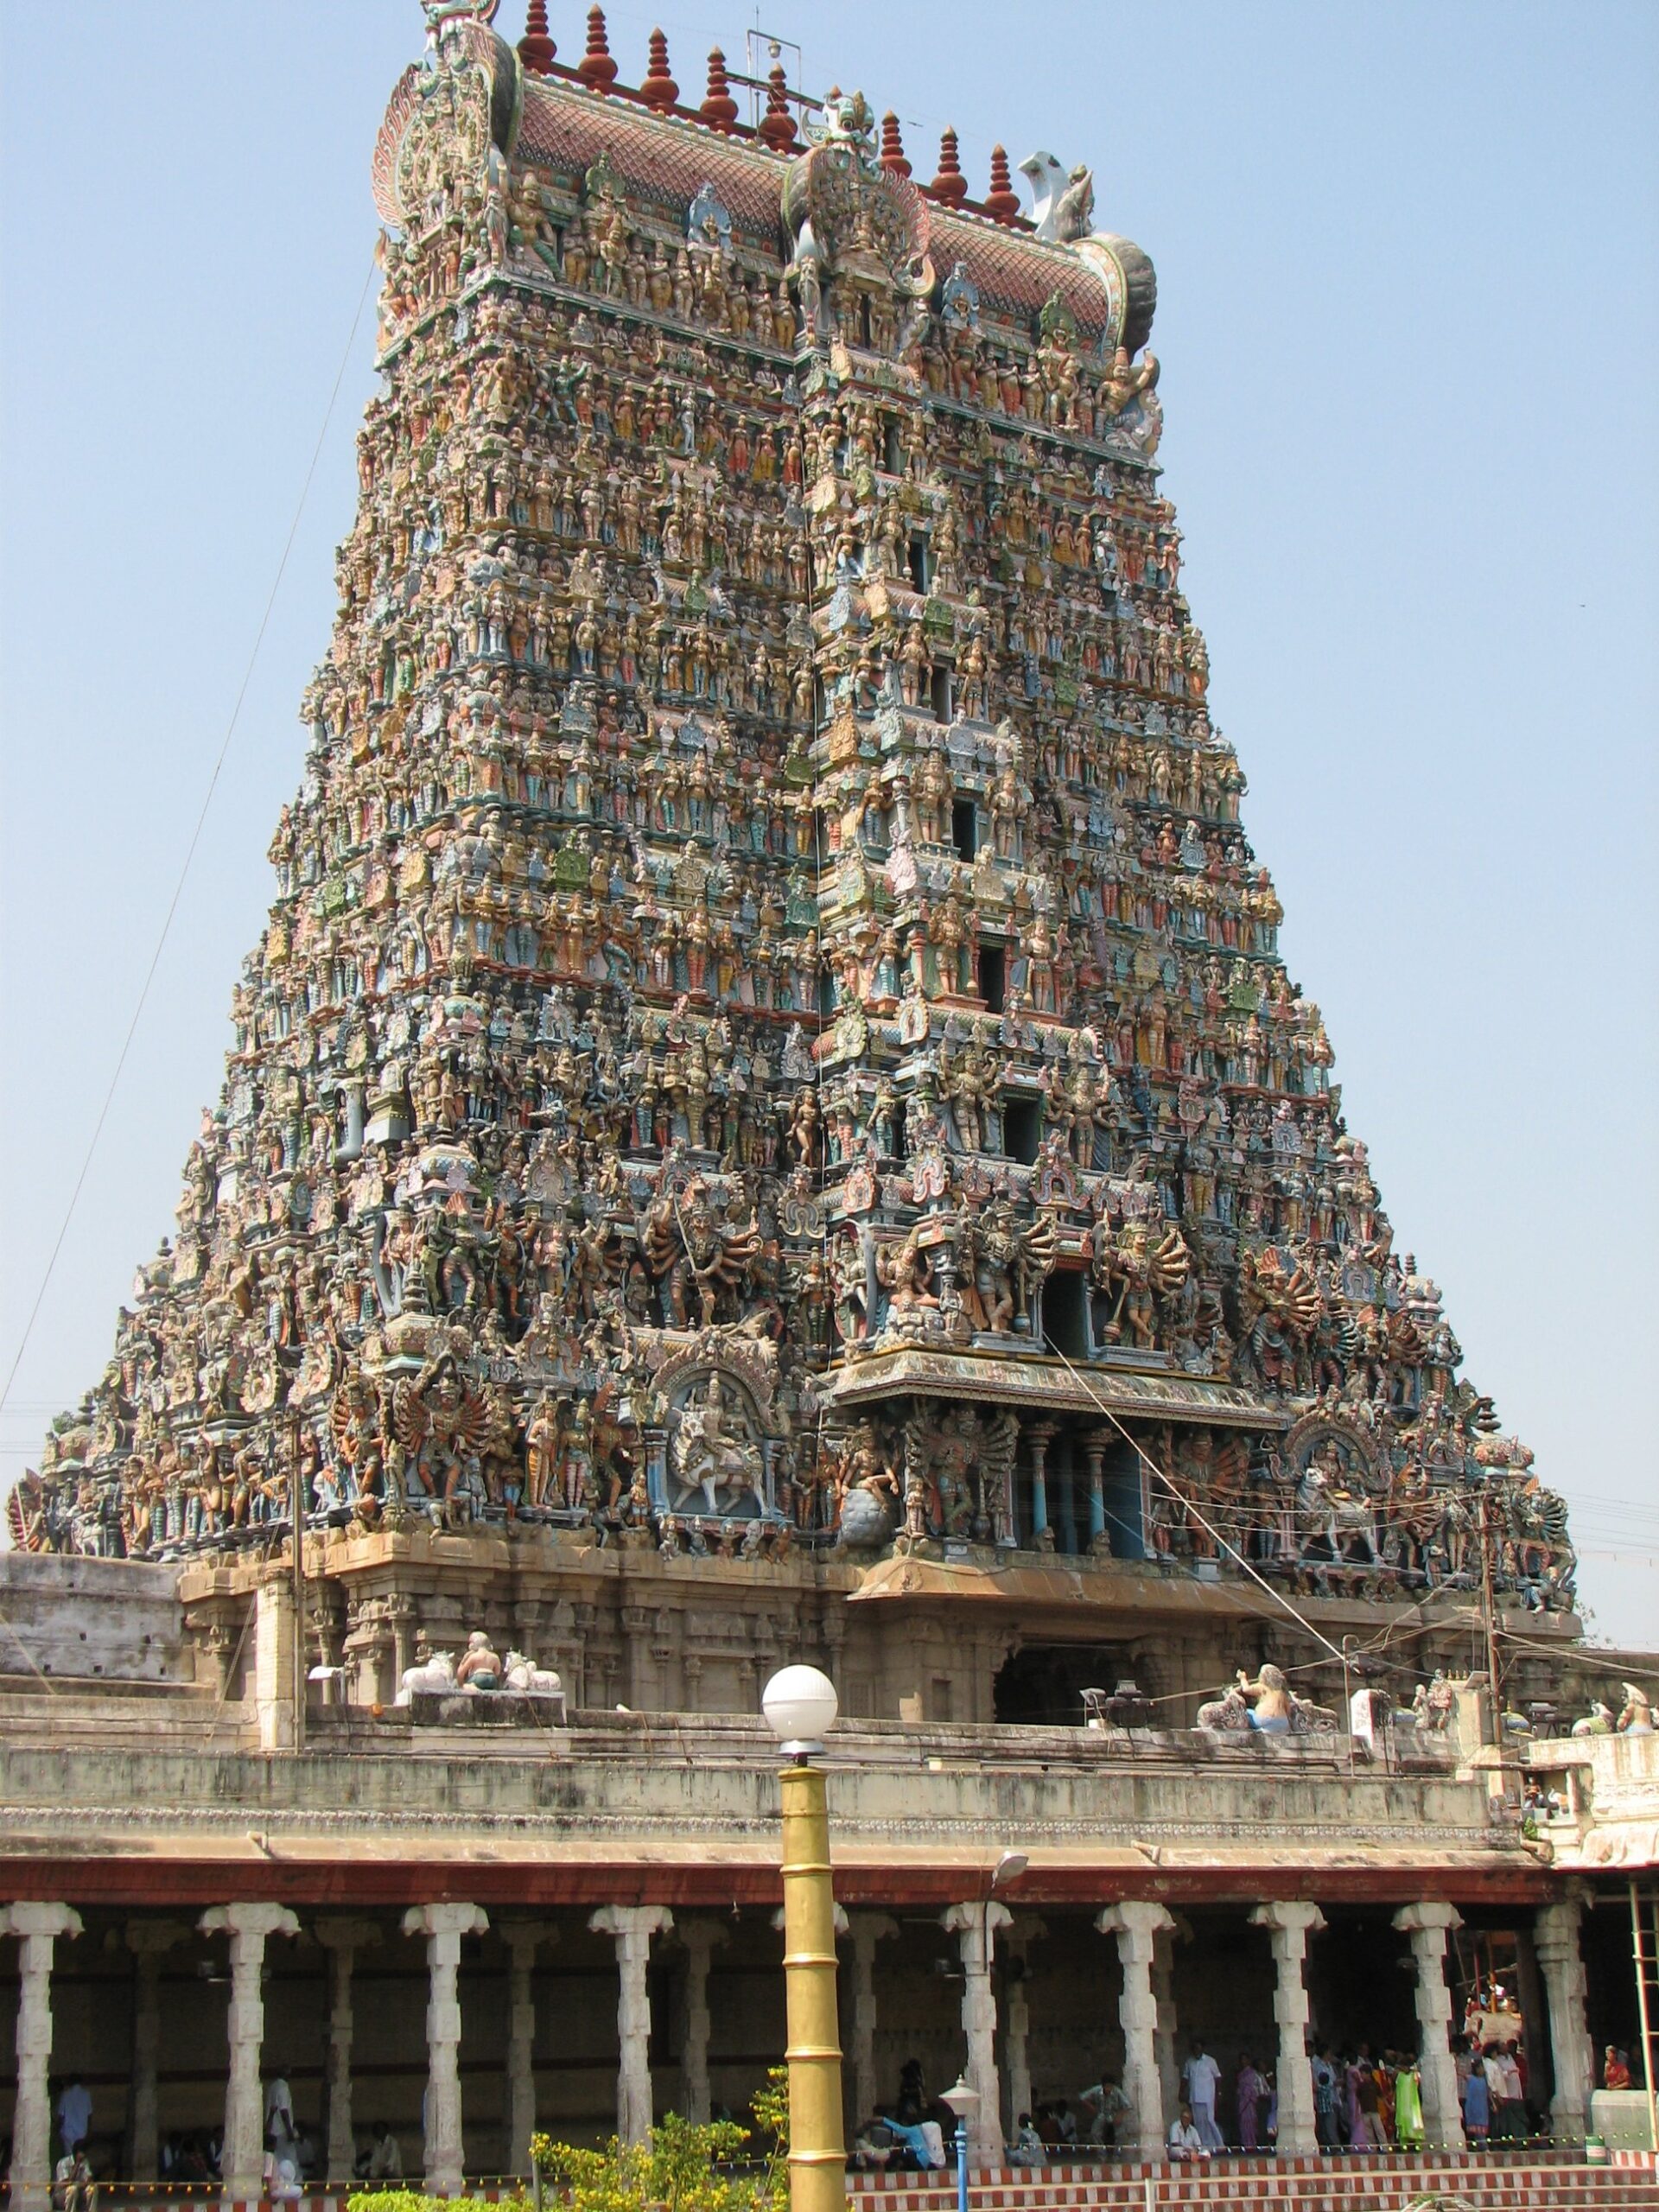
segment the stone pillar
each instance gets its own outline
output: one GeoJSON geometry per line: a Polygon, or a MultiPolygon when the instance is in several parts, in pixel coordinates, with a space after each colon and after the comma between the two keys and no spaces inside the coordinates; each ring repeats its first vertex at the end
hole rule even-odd
{"type": "Polygon", "coordinates": [[[686,2119],[698,2124],[708,2123],[712,2108],[708,2057],[711,2018],[707,1999],[711,1949],[728,1940],[726,1929],[712,1921],[682,1923],[675,1932],[686,1954],[685,2025],[682,2068],[682,2095],[686,2119]]]}
{"type": "Polygon", "coordinates": [[[327,2138],[325,2180],[348,2183],[353,2177],[356,2152],[353,2103],[352,2058],[354,2029],[353,1983],[356,1953],[380,1942],[380,1930],[372,1923],[360,1919],[329,1918],[318,1921],[313,1932],[328,1955],[330,2001],[326,2069],[327,2138]]]}
{"type": "Polygon", "coordinates": [[[1415,2003],[1419,2030],[1421,2090],[1426,2147],[1432,2149],[1463,2150],[1465,2146],[1455,2063],[1450,2048],[1451,1999],[1444,1974],[1447,1934],[1461,1924],[1460,1916],[1450,1904],[1428,1903],[1405,1906],[1393,1916],[1392,1926],[1409,1936],[1416,1972],[1415,2003]]]}
{"type": "Polygon", "coordinates": [[[531,2175],[530,2145],[536,2130],[536,2097],[534,2061],[536,2017],[532,1977],[537,1951],[543,1945],[557,1942],[556,1930],[543,1923],[519,1921],[499,1923],[498,1931],[509,1950],[507,2084],[507,2171],[524,2178],[531,2175]]]}
{"type": "Polygon", "coordinates": [[[949,1907],[940,1918],[946,1929],[957,1934],[964,1980],[961,2016],[967,2047],[965,2076],[980,2100],[970,2133],[970,2161],[982,2167],[1001,2164],[1004,2148],[999,2082],[995,2056],[996,2002],[991,1977],[996,1931],[1011,1925],[1013,1916],[1006,1906],[993,1901],[974,1900],[949,1907]]]}
{"type": "Polygon", "coordinates": [[[1580,1945],[1580,1922],[1586,1893],[1579,1884],[1571,1884],[1561,1901],[1540,1910],[1535,1918],[1534,1947],[1544,1981],[1548,2017],[1554,2087],[1550,2106],[1552,2134],[1557,2140],[1582,2140],[1593,2080],[1593,2056],[1586,2018],[1586,1975],[1580,1945]]]}
{"type": "Polygon", "coordinates": [[[1006,2128],[1017,2133],[1020,2113],[1033,2107],[1028,2045],[1030,2019],[1026,1977],[1027,1951],[1030,1943],[1042,1939],[1047,1933],[1046,1924],[1038,1917],[1022,1914],[1015,1918],[1006,1945],[1012,1961],[1019,1961],[1019,1974],[1010,1974],[1007,1988],[1005,2050],[1007,2080],[1007,2108],[1003,2115],[1006,2128]]]}
{"type": "Polygon", "coordinates": [[[861,2126],[874,2112],[879,2088],[874,2062],[874,2038],[878,2014],[873,1981],[877,1944],[899,1934],[899,1923],[891,1917],[878,1912],[861,1912],[850,1918],[849,1931],[852,1951],[851,1997],[848,2035],[854,2128],[861,2126]]]}
{"type": "Polygon", "coordinates": [[[1058,1424],[1048,1421],[1027,1424],[1025,1432],[1031,1460],[1032,1524],[1030,1536],[1030,1548],[1051,1552],[1054,1547],[1054,1538],[1049,1518],[1046,1474],[1046,1457],[1048,1447],[1057,1432],[1058,1424]]]}
{"type": "Polygon", "coordinates": [[[672,1914],[665,1906],[604,1906],[591,1915],[589,1927],[614,1939],[619,1972],[618,2022],[620,2050],[617,2134],[626,2143],[643,2143],[648,2139],[654,2115],[649,2054],[650,2020],[647,1976],[652,1937],[673,1928],[672,1914]]]}
{"type": "Polygon", "coordinates": [[[232,1985],[227,2014],[229,2068],[221,2155],[222,2190],[226,2199],[257,2199],[262,2192],[264,2160],[261,2058],[264,2034],[263,1967],[267,1939],[273,1935],[295,1936],[300,1925],[294,1912],[270,1902],[241,1901],[204,1911],[198,1924],[204,1934],[226,1934],[232,1985]]]}
{"type": "Polygon", "coordinates": [[[464,2174],[462,2109],[458,2058],[461,2024],[458,1991],[458,1972],[462,1937],[486,1930],[488,1918],[482,1908],[472,1904],[448,1903],[412,1907],[405,1913],[402,1924],[404,1934],[426,1937],[429,1974],[427,2022],[429,2074],[426,2098],[423,2161],[425,2190],[431,2195],[453,2196],[461,2193],[464,2174]]]}
{"type": "Polygon", "coordinates": [[[1173,1948],[1176,1942],[1191,1940],[1192,1926],[1180,1914],[1174,1914],[1173,1928],[1154,1940],[1152,1983],[1155,2008],[1154,2046],[1158,2075],[1162,2094],[1162,2107],[1166,2118],[1179,2109],[1180,2075],[1177,2050],[1178,2021],[1174,1999],[1173,1948]]]}
{"type": "Polygon", "coordinates": [[[126,2176],[142,2184],[158,2179],[160,2139],[157,2080],[161,2031],[159,1970],[162,1956],[188,1936],[188,1928],[179,1922],[130,1921],[125,1932],[126,1943],[134,1958],[134,1989],[130,2092],[124,2146],[126,2176]]]}
{"type": "Polygon", "coordinates": [[[0,1935],[10,1935],[18,1940],[20,1986],[16,2037],[16,2087],[10,2183],[11,2212],[49,2212],[52,2156],[49,2068],[53,2034],[50,1983],[55,1942],[60,1936],[79,1936],[83,1927],[79,1915],[66,1904],[21,1903],[0,1910],[0,1935]]]}
{"type": "Polygon", "coordinates": [[[266,1752],[294,1750],[296,1737],[295,1713],[296,1635],[292,1569],[288,1564],[270,1567],[258,1585],[255,1602],[253,1674],[260,1748],[266,1752]]]}
{"type": "Polygon", "coordinates": [[[1103,1488],[1103,1465],[1107,1450],[1113,1439],[1111,1431],[1096,1430],[1087,1433],[1083,1440],[1087,1474],[1088,1539],[1087,1548],[1092,1556],[1110,1557],[1112,1547],[1106,1524],[1103,1488]]]}
{"type": "Polygon", "coordinates": [[[1166,2121],[1158,2047],[1160,2007],[1154,1986],[1157,1938],[1175,1928],[1175,1919],[1162,1904],[1145,1900],[1127,1900],[1098,1914],[1096,1929],[1116,1938],[1122,1976],[1119,2012],[1124,2043],[1123,2090],[1133,2108],[1134,2156],[1144,2159],[1161,2157],[1165,2145],[1166,2121]]]}
{"type": "Polygon", "coordinates": [[[1313,2155],[1318,2150],[1311,2064],[1307,2047],[1308,2001],[1304,1977],[1306,1940],[1326,1924],[1317,1905],[1306,1901],[1282,1901],[1257,1906],[1249,1916],[1252,1923],[1268,1929],[1277,1977],[1274,2009],[1279,2030],[1276,2078],[1279,2114],[1277,2147],[1280,2156],[1313,2155]]]}

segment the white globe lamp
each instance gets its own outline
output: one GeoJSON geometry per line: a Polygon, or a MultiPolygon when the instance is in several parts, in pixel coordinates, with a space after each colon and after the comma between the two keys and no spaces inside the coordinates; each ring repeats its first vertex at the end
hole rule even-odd
{"type": "Polygon", "coordinates": [[[762,1708],[785,1757],[802,1762],[823,1749],[823,1739],[836,1719],[839,1700],[833,1683],[822,1671],[805,1664],[785,1666],[768,1681],[762,1694],[762,1708]]]}

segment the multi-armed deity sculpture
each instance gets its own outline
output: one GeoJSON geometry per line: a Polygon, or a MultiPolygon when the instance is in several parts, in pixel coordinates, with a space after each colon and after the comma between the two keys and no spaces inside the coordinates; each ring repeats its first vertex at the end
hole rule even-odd
{"type": "Polygon", "coordinates": [[[1022,218],[1000,154],[987,200],[969,205],[950,134],[929,188],[858,95],[804,102],[777,73],[758,130],[743,130],[718,55],[700,109],[681,105],[660,39],[640,89],[620,89],[598,16],[574,72],[537,35],[516,54],[490,27],[493,0],[430,3],[429,54],[397,89],[374,157],[385,238],[379,391],[367,408],[334,642],[307,695],[305,778],[271,844],[276,900],[236,990],[226,1088],[190,1151],[175,1240],[143,1269],[107,1371],[12,1502],[23,1544],[162,1558],[272,1541],[300,1503],[315,1525],[507,1524],[696,1554],[961,1545],[1124,1557],[1377,1591],[1472,1580],[1487,1546],[1500,1583],[1550,1607],[1570,1602],[1573,1559],[1560,1506],[1468,1383],[1434,1285],[1396,1250],[1363,1146],[1345,1128],[1324,1025],[1279,958],[1280,901],[1239,821],[1244,776],[1209,713],[1207,653],[1179,589],[1180,534],[1158,486],[1153,269],[1135,246],[1095,229],[1089,176],[1037,156],[1038,220],[1022,218]]]}

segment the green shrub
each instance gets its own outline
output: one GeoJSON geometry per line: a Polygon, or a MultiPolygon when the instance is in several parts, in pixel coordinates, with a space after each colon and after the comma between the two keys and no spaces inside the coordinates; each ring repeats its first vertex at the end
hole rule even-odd
{"type": "Polygon", "coordinates": [[[453,2198],[437,2198],[415,2190],[377,2188],[353,2190],[346,2199],[347,2212],[529,2212],[528,2200],[522,2196],[493,2203],[480,2198],[462,2196],[453,2198]]]}
{"type": "Polygon", "coordinates": [[[647,2143],[631,2146],[613,2137],[602,2150],[586,2149],[555,2142],[543,2133],[531,2139],[531,2160],[544,2187],[555,2190],[573,2212],[783,2212],[787,2202],[787,2097],[784,2069],[772,2069],[753,2107],[757,2130],[765,2141],[746,2157],[755,2132],[730,2120],[696,2124],[670,2112],[652,2128],[647,2143]]]}
{"type": "MultiPolygon", "coordinates": [[[[542,2188],[575,2212],[786,2212],[788,2116],[786,2070],[775,2067],[753,2103],[753,2131],[731,2120],[695,2124],[670,2112],[652,2128],[648,2144],[627,2146],[613,2137],[603,2149],[586,2149],[556,2142],[544,2133],[532,2137],[531,2161],[542,2188]]],[[[441,2200],[410,2188],[356,2190],[348,2196],[346,2212],[531,2212],[530,2200],[522,2192],[493,2206],[472,2196],[441,2200]]]]}

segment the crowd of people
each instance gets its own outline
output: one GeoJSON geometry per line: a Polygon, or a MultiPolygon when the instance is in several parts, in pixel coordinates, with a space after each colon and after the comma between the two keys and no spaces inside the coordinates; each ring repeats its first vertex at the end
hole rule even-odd
{"type": "MultiPolygon", "coordinates": [[[[1421,2150],[1426,2142],[1422,2088],[1416,2055],[1363,2042],[1347,2047],[1326,2041],[1315,2045],[1311,2060],[1317,2140],[1327,2153],[1421,2150]]],[[[1222,2153],[1271,2152],[1277,2145],[1278,2100],[1274,2069],[1243,2050],[1230,2071],[1200,2038],[1193,2037],[1180,2069],[1181,2101],[1166,2133],[1166,2152],[1173,2162],[1199,2161],[1222,2153]]],[[[1548,2134],[1548,2113],[1530,2101],[1528,2060],[1519,2038],[1498,2041],[1465,2033],[1452,2041],[1461,2112],[1469,2145],[1516,2144],[1548,2134]]],[[[1011,2164],[1033,2167],[1115,2149],[1135,2139],[1134,2105],[1117,2079],[1105,2075],[1072,2097],[1059,2096],[1019,2113],[1007,2153],[1011,2164]]],[[[949,2107],[927,2094],[920,2062],[912,2058],[902,2070],[899,2097],[856,2131],[854,2160],[861,2168],[925,2171],[944,2167],[950,2159],[955,2122],[949,2107]]],[[[1629,2088],[1631,2079],[1627,2054],[1609,2045],[1603,2064],[1603,2087],[1629,2088]]]]}
{"type": "MultiPolygon", "coordinates": [[[[326,2177],[316,2134],[296,2122],[289,2085],[280,2073],[266,2082],[264,2096],[263,2196],[273,2204],[293,2201],[304,2195],[308,2184],[326,2177]]],[[[54,2146],[53,2194],[54,2212],[95,2212],[97,2182],[92,2162],[92,2097],[79,2075],[52,2086],[54,2146]]],[[[222,2180],[222,2132],[217,2129],[170,2130],[158,2145],[156,2183],[163,2189],[184,2193],[214,2189],[222,2180]]],[[[357,2152],[353,2177],[395,2183],[404,2173],[399,2139],[385,2121],[376,2123],[369,2142],[357,2152]]],[[[10,2145],[0,2138],[0,2174],[9,2167],[10,2145]]]]}
{"type": "MultiPolygon", "coordinates": [[[[1425,2140],[1421,2085],[1415,2056],[1362,2042],[1351,2050],[1326,2042],[1314,2048],[1312,2069],[1317,2140],[1327,2152],[1421,2149],[1425,2140]]],[[[1243,2050],[1230,2076],[1201,2037],[1193,2037],[1180,2069],[1181,2101],[1166,2137],[1168,2156],[1180,2164],[1223,2152],[1272,2151],[1277,2140],[1278,2101],[1274,2070],[1243,2050]]],[[[1531,2105],[1527,2058],[1521,2041],[1464,2033],[1452,2040],[1459,2100],[1468,2144],[1517,2143],[1547,2133],[1547,2116],[1531,2105]]],[[[1031,2168],[1074,2156],[1110,2152],[1135,2137],[1135,2107],[1119,2080],[1105,2074],[1071,2098],[1062,2094],[1020,2113],[1007,2152],[1009,2163],[1031,2168]]],[[[897,2095],[855,2131],[851,2162],[862,2171],[938,2171],[950,2161],[956,2123],[949,2105],[929,2092],[919,2058],[902,2066],[897,2095]]],[[[264,2196],[275,2204],[296,2199],[318,2172],[315,2142],[296,2121],[289,2084],[276,2074],[264,2088],[264,2196]]],[[[54,2109],[59,2155],[54,2171],[54,2212],[94,2212],[95,2190],[88,2151],[93,2100],[83,2082],[73,2076],[57,2089],[54,2109]]],[[[217,2132],[175,2133],[161,2145],[159,2181],[180,2190],[219,2181],[221,2140],[217,2132]]],[[[404,2172],[399,2139],[382,2120],[355,2158],[354,2177],[396,2183],[404,2172]]],[[[1633,2086],[1629,2052],[1608,2044],[1602,2063],[1602,2087],[1616,2091],[1633,2086]]]]}

